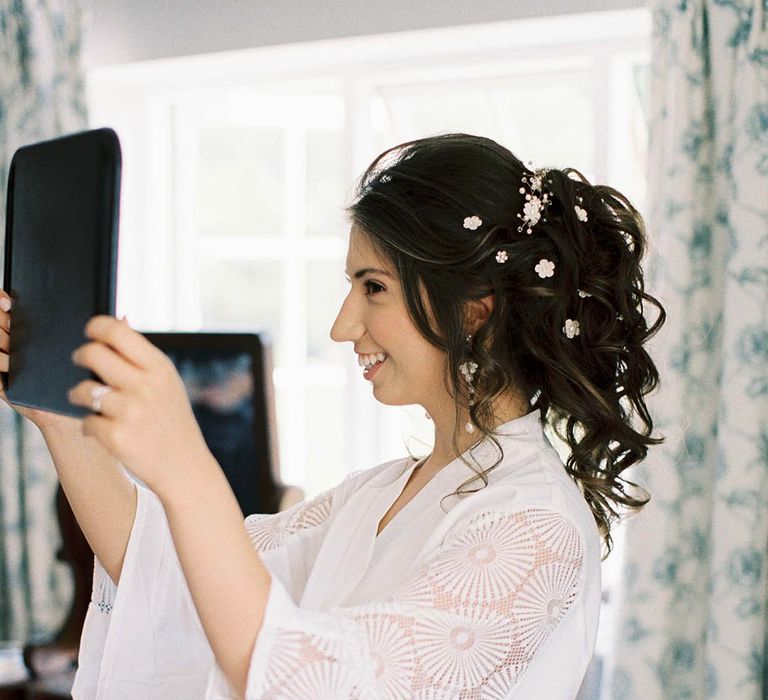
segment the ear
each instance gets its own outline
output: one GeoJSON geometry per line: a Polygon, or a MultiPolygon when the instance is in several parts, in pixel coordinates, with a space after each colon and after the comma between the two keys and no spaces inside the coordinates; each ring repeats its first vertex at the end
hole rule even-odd
{"type": "Polygon", "coordinates": [[[480,299],[468,302],[465,315],[467,332],[474,334],[478,328],[486,322],[495,304],[495,295],[490,294],[480,299]]]}

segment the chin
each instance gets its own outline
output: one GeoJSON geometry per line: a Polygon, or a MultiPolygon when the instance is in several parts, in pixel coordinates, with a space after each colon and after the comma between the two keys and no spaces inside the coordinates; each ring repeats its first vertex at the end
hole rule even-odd
{"type": "Polygon", "coordinates": [[[389,392],[384,388],[375,386],[374,384],[372,393],[375,399],[380,403],[384,405],[395,406],[399,406],[410,405],[417,402],[411,397],[406,397],[401,394],[399,395],[395,392],[389,392]]]}

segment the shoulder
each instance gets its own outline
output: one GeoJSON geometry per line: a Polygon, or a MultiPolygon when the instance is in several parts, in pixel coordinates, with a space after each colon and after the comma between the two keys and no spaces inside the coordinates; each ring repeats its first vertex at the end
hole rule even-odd
{"type": "Polygon", "coordinates": [[[558,453],[551,445],[547,445],[518,468],[506,472],[498,481],[499,493],[504,490],[505,496],[501,501],[519,504],[529,504],[561,513],[570,520],[590,539],[599,539],[599,535],[593,514],[580,488],[568,472],[558,453]]]}
{"type": "Polygon", "coordinates": [[[593,519],[591,523],[584,518],[581,510],[570,505],[567,499],[555,498],[526,499],[520,492],[503,486],[491,489],[484,499],[470,499],[453,509],[421,552],[416,565],[431,570],[437,567],[448,576],[468,575],[481,577],[477,580],[478,589],[494,583],[499,592],[511,592],[510,596],[520,598],[524,605],[540,603],[543,610],[553,601],[567,601],[567,608],[578,607],[584,612],[578,616],[587,627],[590,639],[594,638],[602,594],[602,578],[599,537],[593,519]],[[495,498],[489,498],[491,490],[496,491],[495,498]]]}
{"type": "MultiPolygon", "coordinates": [[[[501,443],[505,454],[497,468],[490,471],[488,485],[455,501],[440,525],[432,535],[426,549],[439,548],[468,532],[485,533],[490,537],[527,539],[545,547],[554,546],[558,548],[558,556],[581,560],[584,575],[599,576],[601,557],[601,540],[592,512],[579,488],[567,472],[556,450],[547,442],[521,454],[513,445],[501,443]]],[[[477,483],[470,488],[477,488],[477,483]]]]}

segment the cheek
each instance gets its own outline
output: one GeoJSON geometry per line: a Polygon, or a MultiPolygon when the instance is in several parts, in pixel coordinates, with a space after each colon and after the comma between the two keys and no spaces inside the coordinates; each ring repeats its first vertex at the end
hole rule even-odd
{"type": "Polygon", "coordinates": [[[424,338],[403,309],[391,310],[376,310],[366,315],[366,328],[372,339],[389,353],[394,361],[402,364],[401,369],[410,368],[428,383],[433,383],[437,376],[441,382],[446,354],[434,347],[424,338]]]}
{"type": "Polygon", "coordinates": [[[445,359],[445,353],[434,347],[411,325],[408,329],[403,329],[399,339],[394,346],[395,352],[408,357],[410,364],[430,382],[437,376],[442,376],[445,359]]]}
{"type": "Polygon", "coordinates": [[[394,313],[388,310],[370,307],[364,317],[364,323],[368,332],[374,340],[390,353],[397,351],[399,345],[410,337],[411,330],[400,314],[394,313]]]}

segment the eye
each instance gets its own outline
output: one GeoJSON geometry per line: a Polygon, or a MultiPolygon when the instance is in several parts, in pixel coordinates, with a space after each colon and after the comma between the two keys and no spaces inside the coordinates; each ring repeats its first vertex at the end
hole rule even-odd
{"type": "Polygon", "coordinates": [[[373,295],[386,290],[384,286],[373,280],[365,280],[364,287],[366,291],[366,295],[373,295]]]}

